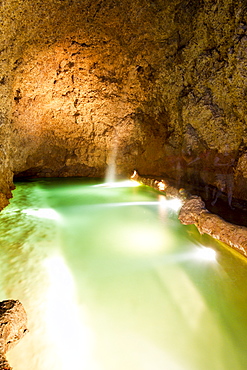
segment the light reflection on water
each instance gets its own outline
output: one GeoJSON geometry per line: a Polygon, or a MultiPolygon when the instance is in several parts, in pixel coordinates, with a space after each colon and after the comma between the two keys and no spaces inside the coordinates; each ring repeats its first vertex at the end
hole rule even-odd
{"type": "Polygon", "coordinates": [[[18,184],[10,205],[0,214],[0,260],[1,266],[0,299],[12,298],[21,300],[28,312],[30,333],[7,355],[14,370],[63,370],[71,368],[82,370],[213,370],[245,370],[247,361],[245,338],[247,323],[245,309],[247,294],[245,287],[246,263],[243,258],[208,237],[199,235],[194,228],[180,225],[165,199],[149,188],[94,187],[95,183],[83,183],[82,179],[58,180],[47,179],[18,184]],[[209,257],[211,248],[217,252],[209,257]]]}

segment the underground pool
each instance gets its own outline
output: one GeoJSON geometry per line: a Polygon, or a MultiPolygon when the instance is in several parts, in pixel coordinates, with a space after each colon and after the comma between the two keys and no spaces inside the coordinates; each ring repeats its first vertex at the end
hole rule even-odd
{"type": "Polygon", "coordinates": [[[65,370],[69,369],[90,370],[241,370],[247,369],[247,321],[246,308],[247,296],[246,281],[247,277],[246,260],[236,252],[206,235],[200,235],[194,226],[182,226],[177,219],[177,204],[168,200],[164,196],[150,188],[127,181],[106,185],[94,180],[76,179],[42,179],[17,182],[10,205],[1,212],[0,217],[0,299],[19,299],[27,311],[29,332],[15,348],[8,353],[7,357],[14,370],[65,370]]]}

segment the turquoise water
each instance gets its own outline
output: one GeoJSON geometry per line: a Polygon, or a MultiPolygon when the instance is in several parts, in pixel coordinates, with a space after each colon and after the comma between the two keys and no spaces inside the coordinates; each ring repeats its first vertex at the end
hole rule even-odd
{"type": "Polygon", "coordinates": [[[0,299],[19,299],[25,306],[29,320],[29,333],[7,356],[14,370],[66,370],[71,368],[81,370],[241,370],[247,369],[246,335],[247,331],[246,305],[247,299],[246,279],[247,275],[246,260],[238,254],[207,236],[200,236],[193,226],[185,227],[178,223],[176,213],[164,197],[147,187],[100,187],[95,180],[73,179],[48,179],[17,183],[11,203],[0,215],[0,264],[1,268],[0,289],[0,299]]]}

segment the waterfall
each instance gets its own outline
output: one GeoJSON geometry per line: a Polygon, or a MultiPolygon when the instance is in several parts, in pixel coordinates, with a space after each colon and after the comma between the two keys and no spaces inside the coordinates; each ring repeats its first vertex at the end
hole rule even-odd
{"type": "Polygon", "coordinates": [[[106,183],[110,184],[115,182],[116,180],[116,162],[118,147],[118,138],[117,133],[111,147],[110,153],[108,159],[107,167],[105,177],[105,183],[106,183]]]}

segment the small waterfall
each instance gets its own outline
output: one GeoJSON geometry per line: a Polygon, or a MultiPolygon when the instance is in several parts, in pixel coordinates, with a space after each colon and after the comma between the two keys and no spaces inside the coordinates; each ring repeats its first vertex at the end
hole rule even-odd
{"type": "Polygon", "coordinates": [[[111,148],[110,154],[108,160],[106,172],[105,177],[105,183],[106,183],[110,184],[115,182],[116,180],[116,162],[118,147],[118,136],[116,135],[111,148]]]}

